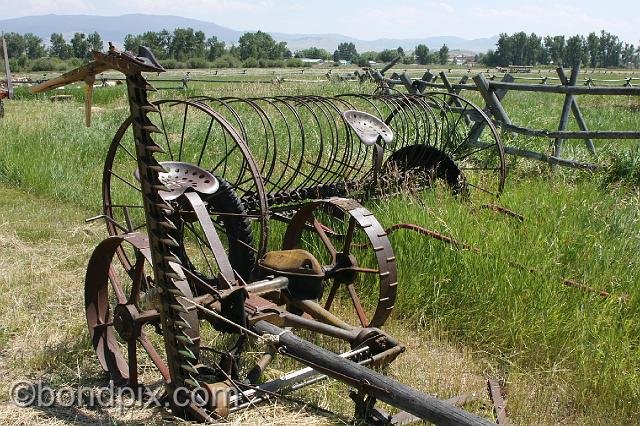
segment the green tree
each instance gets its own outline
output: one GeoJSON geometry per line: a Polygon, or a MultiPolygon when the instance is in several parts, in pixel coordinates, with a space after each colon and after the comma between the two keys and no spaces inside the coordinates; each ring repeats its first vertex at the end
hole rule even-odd
{"type": "Polygon", "coordinates": [[[375,62],[377,60],[378,52],[372,51],[368,51],[360,54],[359,55],[360,64],[358,65],[363,64],[360,66],[367,66],[369,65],[369,61],[373,61],[375,62]]]}
{"type": "Polygon", "coordinates": [[[218,40],[216,36],[213,36],[206,40],[207,54],[207,60],[212,61],[222,56],[225,52],[225,43],[218,40]]]}
{"type": "Polygon", "coordinates": [[[442,44],[444,45],[439,49],[438,54],[438,59],[440,64],[446,64],[448,61],[449,48],[446,44],[442,44]]]}
{"type": "Polygon", "coordinates": [[[73,57],[82,59],[86,59],[89,55],[89,45],[87,41],[85,33],[76,32],[71,40],[71,48],[73,57]]]}
{"type": "Polygon", "coordinates": [[[616,67],[620,65],[620,60],[622,48],[622,42],[619,41],[618,37],[603,30],[601,32],[599,44],[600,50],[599,55],[603,61],[599,66],[608,67],[616,67]]]}
{"type": "Polygon", "coordinates": [[[564,64],[571,67],[579,65],[586,59],[587,54],[587,50],[585,47],[585,42],[583,37],[579,35],[574,35],[576,36],[568,37],[567,41],[564,58],[564,64]]]}
{"type": "Polygon", "coordinates": [[[324,49],[315,47],[311,47],[309,48],[300,50],[296,52],[295,57],[299,58],[320,59],[326,60],[330,59],[331,55],[329,52],[324,49]]]}
{"type": "Polygon", "coordinates": [[[205,58],[206,49],[206,37],[204,32],[200,31],[195,31],[193,38],[193,50],[190,56],[194,56],[198,58],[205,58]]]}
{"type": "Polygon", "coordinates": [[[49,49],[50,55],[62,59],[66,59],[70,58],[72,54],[71,47],[66,41],[61,33],[52,33],[50,39],[50,47],[49,49]]]}
{"type": "Polygon", "coordinates": [[[430,59],[430,53],[429,49],[426,45],[422,44],[420,44],[416,46],[414,53],[418,64],[423,65],[425,65],[429,63],[430,59]]]}
{"type": "Polygon", "coordinates": [[[397,57],[399,56],[397,50],[388,49],[382,50],[384,51],[379,52],[377,56],[377,60],[380,62],[386,63],[391,61],[397,57]]]}
{"type": "Polygon", "coordinates": [[[624,45],[621,54],[621,65],[625,67],[630,66],[628,65],[634,66],[634,61],[636,54],[636,50],[633,44],[624,43],[624,45]]]}
{"type": "Polygon", "coordinates": [[[546,36],[544,40],[544,44],[547,49],[549,53],[549,57],[554,64],[558,65],[562,65],[564,58],[566,45],[564,36],[546,36]]]}
{"type": "Polygon", "coordinates": [[[358,55],[357,51],[355,47],[354,43],[348,43],[344,42],[339,44],[336,51],[334,52],[333,57],[334,61],[344,60],[349,61],[354,61],[358,55]]]}
{"type": "Polygon", "coordinates": [[[586,45],[589,56],[589,66],[593,68],[597,67],[601,61],[600,56],[600,40],[598,36],[594,31],[588,34],[586,41],[586,45]]]}
{"type": "Polygon", "coordinates": [[[283,58],[287,49],[285,42],[276,43],[274,39],[267,33],[260,31],[253,33],[248,32],[242,35],[238,42],[238,51],[240,59],[245,60],[249,58],[262,59],[269,59],[274,60],[283,58]]]}
{"type": "Polygon", "coordinates": [[[4,34],[4,36],[7,48],[7,54],[10,58],[14,58],[16,59],[25,54],[25,42],[24,38],[20,33],[11,32],[4,34]]]}
{"type": "Polygon", "coordinates": [[[137,50],[138,46],[142,45],[142,36],[139,35],[127,34],[124,39],[124,49],[127,51],[133,52],[137,52],[137,50]]]}
{"type": "Polygon", "coordinates": [[[87,36],[87,40],[88,48],[89,52],[96,51],[102,52],[103,48],[104,48],[104,44],[101,37],[97,32],[93,32],[87,36]]]}
{"type": "Polygon", "coordinates": [[[28,33],[23,36],[25,48],[25,53],[29,59],[36,59],[42,57],[46,55],[46,51],[45,47],[41,38],[31,33],[28,33]]]}
{"type": "Polygon", "coordinates": [[[183,61],[193,55],[196,47],[196,40],[194,32],[192,28],[176,28],[174,30],[169,51],[171,57],[179,61],[183,61]]]}

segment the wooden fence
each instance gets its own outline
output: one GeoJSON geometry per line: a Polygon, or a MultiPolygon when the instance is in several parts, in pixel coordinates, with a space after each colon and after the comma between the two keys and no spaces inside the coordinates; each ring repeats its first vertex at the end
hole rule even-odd
{"type": "MultiPolygon", "coordinates": [[[[419,79],[412,79],[406,72],[402,74],[395,73],[388,79],[380,71],[371,75],[385,91],[394,90],[394,86],[400,85],[410,93],[421,93],[429,89],[445,90],[458,95],[463,90],[478,91],[485,102],[484,110],[490,115],[496,124],[506,131],[526,136],[548,138],[553,140],[551,154],[532,151],[510,146],[505,147],[505,153],[547,162],[556,165],[590,169],[597,168],[596,164],[580,162],[562,157],[563,145],[566,139],[583,139],[587,149],[594,157],[596,152],[593,139],[640,139],[640,131],[589,130],[576,98],[583,95],[615,95],[640,96],[640,87],[633,85],[634,78],[629,77],[622,80],[608,79],[607,83],[622,82],[622,86],[614,86],[610,84],[603,86],[594,86],[594,79],[584,80],[584,85],[578,85],[579,67],[574,67],[568,77],[563,68],[556,68],[558,84],[546,84],[552,80],[547,77],[538,80],[538,84],[515,82],[516,77],[506,73],[501,80],[490,79],[482,74],[474,75],[470,84],[468,75],[463,75],[458,83],[453,83],[443,71],[437,76],[428,71],[419,79]],[[520,91],[561,94],[565,96],[558,127],[554,130],[546,129],[535,129],[513,124],[501,101],[509,91],[520,91]],[[574,116],[580,130],[567,130],[570,113],[574,116]]],[[[478,143],[477,139],[482,129],[482,123],[473,121],[473,117],[469,116],[464,119],[472,128],[472,143],[478,143]]],[[[531,80],[530,76],[523,79],[531,80]]]]}

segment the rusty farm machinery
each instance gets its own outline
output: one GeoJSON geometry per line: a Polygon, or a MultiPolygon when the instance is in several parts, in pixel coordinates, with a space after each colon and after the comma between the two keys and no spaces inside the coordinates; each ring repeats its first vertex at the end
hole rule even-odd
{"type": "Polygon", "coordinates": [[[165,398],[174,416],[207,422],[330,377],[350,386],[358,417],[368,422],[385,423],[423,419],[439,424],[489,424],[488,420],[406,386],[378,372],[405,350],[401,344],[381,329],[393,308],[397,292],[396,259],[384,228],[358,200],[394,193],[411,178],[419,188],[442,185],[458,197],[497,196],[503,188],[505,176],[504,155],[496,130],[482,110],[455,94],[303,96],[259,98],[201,98],[151,101],[147,97],[152,88],[141,73],[165,71],[148,49],[141,47],[138,56],[111,48],[107,54],[94,52],[94,62],[32,88],[40,92],[78,81],[87,82],[88,120],[94,76],[110,68],[125,73],[130,115],[116,133],[105,160],[103,186],[104,215],[110,235],[95,248],[88,265],[85,284],[86,319],[98,361],[115,385],[138,389],[148,383],[150,375],[162,379],[165,398]],[[470,115],[485,122],[482,147],[468,145],[470,134],[463,120],[470,115]],[[305,368],[274,377],[268,366],[282,357],[301,363],[305,368]],[[393,417],[374,405],[379,400],[402,411],[393,417]]]}

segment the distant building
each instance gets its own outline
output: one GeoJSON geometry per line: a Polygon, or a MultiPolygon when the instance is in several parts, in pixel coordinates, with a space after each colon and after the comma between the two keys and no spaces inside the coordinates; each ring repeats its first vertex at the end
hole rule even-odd
{"type": "Polygon", "coordinates": [[[449,57],[449,62],[450,62],[455,65],[465,65],[472,66],[476,64],[475,56],[469,55],[458,54],[449,57]]]}
{"type": "Polygon", "coordinates": [[[311,64],[319,64],[324,63],[324,60],[322,59],[308,58],[303,58],[299,59],[304,63],[311,64]]]}

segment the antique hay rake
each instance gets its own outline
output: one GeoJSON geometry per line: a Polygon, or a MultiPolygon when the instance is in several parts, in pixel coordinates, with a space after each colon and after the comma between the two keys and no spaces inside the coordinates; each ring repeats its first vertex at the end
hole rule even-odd
{"type": "MultiPolygon", "coordinates": [[[[466,150],[464,137],[454,131],[461,117],[449,116],[448,95],[384,97],[350,95],[332,98],[308,97],[245,99],[227,98],[149,102],[148,91],[153,90],[141,73],[165,71],[146,47],[136,56],[110,48],[108,55],[94,52],[94,62],[33,88],[38,92],[81,80],[92,84],[96,74],[110,68],[125,74],[131,116],[118,130],[105,162],[104,214],[111,236],[97,246],[88,264],[85,286],[85,307],[91,339],[100,364],[117,385],[138,388],[153,376],[144,365],[153,364],[166,387],[165,398],[174,415],[201,421],[213,420],[266,399],[330,377],[352,386],[357,415],[366,421],[387,423],[399,420],[374,407],[377,399],[404,411],[404,419],[423,419],[440,424],[486,424],[490,422],[397,382],[367,367],[385,367],[405,349],[380,328],[392,310],[397,288],[395,258],[386,233],[372,214],[355,200],[326,196],[375,194],[383,176],[392,179],[390,161],[401,178],[416,168],[423,186],[440,179],[462,197],[477,189],[496,196],[504,182],[504,161],[500,142],[488,120],[494,149],[466,150]],[[279,353],[309,367],[269,381],[265,373],[279,353]],[[280,250],[270,250],[269,219],[275,218],[287,223],[280,250]],[[331,340],[339,353],[333,352],[294,335],[293,329],[331,340]],[[371,111],[388,114],[386,121],[361,111],[365,106],[371,111]],[[390,146],[394,132],[399,135],[395,151],[390,146]],[[302,125],[310,116],[315,126],[302,125]],[[323,257],[304,249],[324,251],[323,257]],[[337,292],[346,288],[344,299],[337,292]],[[441,145],[427,145],[431,139],[441,145]]],[[[470,103],[468,111],[484,115],[470,103]]]]}

